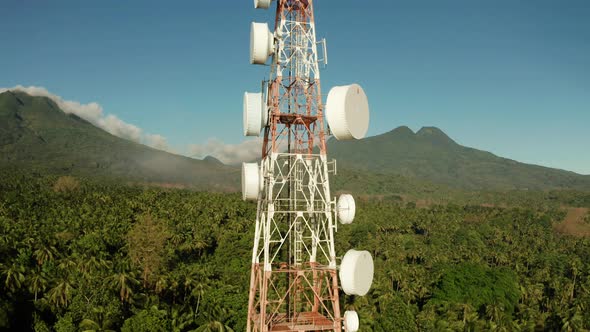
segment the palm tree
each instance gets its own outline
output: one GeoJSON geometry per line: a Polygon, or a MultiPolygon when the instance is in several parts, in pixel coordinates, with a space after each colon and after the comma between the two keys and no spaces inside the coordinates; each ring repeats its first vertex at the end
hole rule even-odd
{"type": "Polygon", "coordinates": [[[49,261],[53,261],[53,260],[55,256],[55,252],[57,252],[56,248],[52,246],[44,246],[40,248],[39,248],[33,252],[33,255],[37,262],[40,266],[44,264],[45,262],[49,261]]]}
{"type": "Polygon", "coordinates": [[[505,308],[503,304],[499,302],[497,302],[486,305],[486,314],[489,320],[490,329],[496,331],[508,331],[508,327],[506,323],[511,321],[507,315],[506,316],[505,308]]]}
{"type": "Polygon", "coordinates": [[[110,262],[106,260],[101,258],[98,259],[94,256],[89,257],[91,258],[85,257],[82,264],[82,270],[86,272],[92,273],[102,268],[106,269],[110,267],[110,262]]]}
{"type": "Polygon", "coordinates": [[[565,314],[562,319],[562,324],[561,331],[567,332],[574,331],[582,331],[584,327],[583,317],[584,318],[583,314],[578,307],[571,307],[565,314]]]}
{"type": "Polygon", "coordinates": [[[201,281],[193,288],[191,292],[191,296],[196,298],[197,299],[197,303],[196,305],[194,314],[198,316],[200,303],[205,294],[208,287],[205,283],[201,281]]]}
{"type": "Polygon", "coordinates": [[[59,260],[58,269],[64,272],[67,272],[76,268],[77,268],[78,264],[77,263],[73,258],[69,257],[59,260]]]}
{"type": "Polygon", "coordinates": [[[208,270],[204,269],[200,271],[193,270],[188,271],[183,278],[183,283],[185,296],[184,301],[186,302],[188,297],[193,298],[197,300],[197,302],[195,310],[195,314],[198,314],[200,303],[208,287],[206,283],[208,279],[208,270]]]}
{"type": "Polygon", "coordinates": [[[171,315],[171,323],[172,331],[175,332],[187,331],[190,325],[194,323],[195,315],[191,312],[183,312],[176,307],[173,307],[171,315]]]}
{"type": "Polygon", "coordinates": [[[34,293],[34,301],[37,301],[39,292],[43,292],[47,288],[48,280],[48,279],[45,273],[42,269],[36,269],[32,274],[30,277],[29,286],[28,288],[30,292],[34,293]]]}
{"type": "Polygon", "coordinates": [[[4,279],[4,284],[5,288],[9,291],[14,292],[18,291],[23,285],[25,281],[25,269],[22,265],[18,265],[14,263],[8,267],[3,267],[1,274],[4,279]]]}
{"type": "Polygon", "coordinates": [[[430,330],[434,330],[435,325],[437,320],[437,316],[436,311],[434,306],[426,305],[416,316],[416,322],[418,327],[420,331],[430,330]]]}
{"type": "Polygon", "coordinates": [[[487,318],[491,320],[489,321],[496,322],[500,321],[503,316],[504,309],[501,304],[495,303],[491,303],[493,304],[486,305],[485,311],[486,311],[487,318]]]}
{"type": "Polygon", "coordinates": [[[116,332],[110,329],[109,328],[112,323],[106,318],[104,307],[100,306],[92,309],[92,310],[96,317],[96,320],[88,319],[83,319],[79,325],[79,326],[83,332],[116,332]]]}
{"type": "Polygon", "coordinates": [[[156,294],[160,295],[169,288],[169,281],[168,283],[169,278],[168,275],[164,274],[160,274],[157,279],[155,283],[155,290],[156,294]]]}
{"type": "Polygon", "coordinates": [[[571,288],[570,297],[570,302],[574,297],[574,293],[576,285],[577,278],[579,275],[583,266],[583,264],[579,257],[574,257],[576,258],[572,260],[570,268],[573,281],[573,284],[571,288]]]}
{"type": "Polygon", "coordinates": [[[211,303],[208,310],[204,312],[207,323],[198,327],[194,332],[234,332],[232,328],[223,323],[223,319],[228,315],[227,310],[223,308],[217,303],[211,303]]]}
{"type": "Polygon", "coordinates": [[[122,302],[130,302],[132,298],[133,292],[133,286],[137,286],[141,283],[135,278],[135,274],[132,272],[128,273],[124,272],[120,272],[122,273],[117,273],[110,277],[110,283],[113,288],[118,291],[120,298],[122,302]]]}
{"type": "Polygon", "coordinates": [[[62,279],[56,286],[49,290],[49,291],[46,295],[48,298],[49,303],[59,307],[66,307],[71,300],[73,294],[74,288],[67,279],[62,279]]]}

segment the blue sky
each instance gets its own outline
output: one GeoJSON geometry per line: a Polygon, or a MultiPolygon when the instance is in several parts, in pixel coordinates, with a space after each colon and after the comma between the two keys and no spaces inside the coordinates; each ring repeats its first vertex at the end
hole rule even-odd
{"type": "MultiPolygon", "coordinates": [[[[590,1],[502,0],[421,0],[389,1],[315,0],[318,37],[327,37],[330,64],[322,73],[324,93],[332,86],[356,82],[362,85],[369,96],[371,108],[370,135],[380,134],[403,124],[417,131],[421,126],[437,126],[460,143],[516,160],[590,174],[590,1]]],[[[97,102],[109,113],[150,133],[163,135],[174,149],[182,152],[189,144],[202,144],[213,137],[230,145],[242,142],[242,95],[245,90],[256,91],[269,68],[248,64],[249,26],[250,21],[273,21],[273,11],[254,10],[251,0],[205,1],[78,1],[1,0],[0,5],[0,87],[11,87],[18,84],[40,86],[66,99],[84,103],[97,102]]]]}

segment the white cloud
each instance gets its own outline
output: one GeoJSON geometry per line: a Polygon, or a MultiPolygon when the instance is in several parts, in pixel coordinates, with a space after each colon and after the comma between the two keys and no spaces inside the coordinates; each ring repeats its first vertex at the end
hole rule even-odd
{"type": "Polygon", "coordinates": [[[153,135],[152,134],[148,134],[146,135],[145,136],[145,140],[147,145],[153,147],[153,148],[163,150],[170,151],[166,138],[162,136],[157,134],[153,135]]]}
{"type": "Polygon", "coordinates": [[[251,161],[261,157],[262,145],[262,138],[249,139],[237,144],[227,144],[220,140],[215,138],[213,138],[208,140],[205,144],[193,144],[188,147],[188,152],[189,156],[201,159],[207,156],[212,156],[218,159],[225,164],[236,164],[245,161],[251,161]]]}
{"type": "MultiPolygon", "coordinates": [[[[263,137],[258,138],[250,138],[236,144],[228,144],[216,138],[211,138],[204,144],[193,144],[188,146],[188,150],[186,154],[190,157],[201,159],[207,156],[212,156],[226,164],[234,165],[243,162],[250,162],[261,158],[262,151],[263,137]]],[[[279,151],[286,151],[286,141],[279,142],[279,151]]]]}
{"type": "Polygon", "coordinates": [[[134,125],[126,123],[117,117],[110,114],[106,116],[99,118],[95,124],[99,127],[104,129],[113,135],[137,142],[142,143],[150,143],[146,141],[146,135],[144,135],[142,129],[141,129],[134,125]]]}
{"type": "MultiPolygon", "coordinates": [[[[37,96],[48,97],[58,105],[60,109],[69,114],[74,114],[100,128],[116,136],[147,145],[156,149],[162,150],[174,153],[179,153],[170,148],[165,137],[157,134],[145,133],[140,127],[125,122],[113,114],[105,114],[101,105],[95,102],[84,104],[76,101],[66,100],[42,87],[31,86],[27,87],[19,85],[12,88],[0,88],[0,93],[10,90],[17,91],[21,91],[33,96],[37,96]]],[[[262,143],[262,138],[258,138],[248,139],[240,143],[234,144],[228,144],[216,138],[211,138],[206,143],[189,145],[184,154],[188,156],[201,159],[207,156],[212,156],[227,164],[237,164],[244,161],[252,161],[261,157],[262,143]]]]}
{"type": "Polygon", "coordinates": [[[169,148],[166,139],[160,135],[144,133],[142,129],[132,124],[127,123],[112,114],[105,115],[101,106],[95,102],[84,104],[75,101],[65,100],[61,97],[51,93],[46,89],[42,87],[31,86],[27,87],[19,85],[12,88],[0,88],[0,93],[10,90],[17,91],[21,91],[33,96],[48,97],[58,105],[65,113],[74,114],[100,128],[116,136],[147,145],[157,149],[169,151],[169,148]]]}

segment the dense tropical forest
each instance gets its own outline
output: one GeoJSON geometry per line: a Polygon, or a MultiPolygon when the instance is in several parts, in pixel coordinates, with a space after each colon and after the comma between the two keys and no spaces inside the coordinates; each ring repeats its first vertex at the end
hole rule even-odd
{"type": "MultiPolygon", "coordinates": [[[[0,187],[0,331],[244,331],[246,318],[250,254],[255,204],[242,201],[239,195],[122,185],[70,177],[10,174],[2,173],[0,187]]],[[[372,250],[376,272],[372,291],[365,297],[342,296],[342,306],[357,309],[361,318],[361,331],[524,331],[547,330],[579,331],[590,328],[590,244],[589,238],[562,234],[555,229],[567,213],[557,204],[546,204],[542,198],[538,204],[518,207],[470,204],[422,205],[402,200],[368,200],[360,200],[356,220],[352,225],[340,227],[336,237],[339,254],[352,247],[372,250]]],[[[558,197],[575,201],[579,194],[568,192],[558,197]]],[[[577,205],[585,206],[587,196],[581,195],[577,205]]]]}

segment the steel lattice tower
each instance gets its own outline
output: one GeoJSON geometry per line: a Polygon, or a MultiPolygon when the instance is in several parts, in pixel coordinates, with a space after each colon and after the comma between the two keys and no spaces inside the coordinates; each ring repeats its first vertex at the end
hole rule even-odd
{"type": "MultiPolygon", "coordinates": [[[[331,196],[328,174],[335,173],[335,162],[327,162],[326,129],[320,82],[320,62],[326,59],[325,42],[316,41],[313,0],[277,0],[275,26],[274,32],[268,36],[268,53],[272,56],[270,78],[264,82],[260,101],[264,114],[261,119],[264,135],[261,164],[244,164],[243,175],[244,197],[258,200],[252,262],[247,328],[247,332],[288,331],[343,331],[340,303],[337,261],[334,243],[334,234],[337,229],[337,202],[331,196]],[[322,60],[318,55],[318,44],[323,51],[322,60]],[[251,179],[255,179],[253,183],[247,188],[251,179]]],[[[255,39],[265,32],[260,24],[254,23],[251,38],[255,39]]],[[[253,104],[257,107],[258,95],[247,95],[245,99],[245,108],[253,104]]],[[[270,1],[255,1],[256,6],[268,6],[270,1]]],[[[248,118],[245,111],[245,126],[252,122],[252,117],[248,118]]]]}

